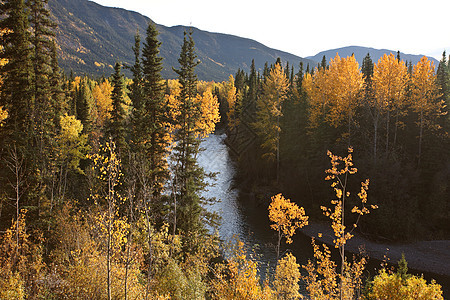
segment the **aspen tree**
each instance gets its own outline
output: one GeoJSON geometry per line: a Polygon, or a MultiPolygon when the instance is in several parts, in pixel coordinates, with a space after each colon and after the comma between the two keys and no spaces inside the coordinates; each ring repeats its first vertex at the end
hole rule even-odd
{"type": "Polygon", "coordinates": [[[289,82],[280,64],[276,64],[274,68],[269,73],[263,86],[263,97],[259,98],[257,102],[257,113],[256,122],[253,124],[255,128],[262,140],[261,146],[266,151],[262,156],[270,161],[275,161],[276,165],[276,177],[277,183],[279,182],[280,156],[280,151],[279,147],[280,139],[280,118],[283,114],[281,110],[283,101],[286,99],[289,86],[289,82]]]}
{"type": "MultiPolygon", "coordinates": [[[[406,86],[408,79],[408,73],[404,61],[400,61],[391,53],[389,56],[385,54],[377,63],[374,67],[372,80],[375,98],[371,105],[373,108],[375,116],[373,120],[374,128],[374,155],[377,156],[377,146],[378,124],[380,116],[384,115],[386,119],[386,129],[385,152],[387,156],[389,154],[390,136],[391,113],[395,112],[397,118],[403,111],[405,106],[406,86]]],[[[396,128],[398,125],[398,120],[396,123],[396,128]]]]}
{"type": "Polygon", "coordinates": [[[419,138],[418,147],[418,166],[420,164],[422,153],[422,145],[425,128],[438,129],[441,127],[435,122],[435,119],[443,114],[444,101],[440,99],[439,88],[437,84],[434,64],[424,56],[413,68],[412,81],[412,90],[411,105],[413,109],[418,115],[419,138]]]}
{"type": "Polygon", "coordinates": [[[305,211],[303,207],[299,207],[288,199],[285,199],[281,194],[277,194],[271,198],[271,202],[268,209],[269,211],[269,217],[270,221],[274,223],[270,227],[277,231],[278,235],[277,248],[277,260],[279,257],[281,240],[284,235],[288,244],[292,243],[292,237],[295,233],[296,230],[305,226],[308,225],[308,216],[305,215],[305,211]]]}

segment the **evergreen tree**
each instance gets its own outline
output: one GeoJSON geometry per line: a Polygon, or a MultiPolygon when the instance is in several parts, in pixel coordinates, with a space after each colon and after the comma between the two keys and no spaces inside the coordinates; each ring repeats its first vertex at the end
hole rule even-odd
{"type": "Polygon", "coordinates": [[[196,158],[200,150],[200,142],[195,124],[201,119],[199,103],[195,101],[197,93],[196,85],[197,83],[197,76],[194,71],[195,67],[200,63],[196,60],[196,57],[192,32],[187,33],[185,32],[183,44],[179,60],[180,69],[174,69],[178,76],[181,87],[181,91],[179,97],[179,114],[176,120],[178,128],[174,136],[176,144],[174,151],[174,160],[176,161],[175,174],[176,190],[174,195],[177,209],[175,213],[177,222],[173,225],[184,233],[200,231],[204,229],[202,221],[206,212],[202,205],[202,201],[200,193],[205,187],[204,179],[205,175],[204,171],[198,164],[196,158]]]}
{"type": "Polygon", "coordinates": [[[440,100],[447,102],[448,98],[448,94],[449,76],[447,62],[446,52],[444,50],[440,63],[439,63],[436,75],[437,77],[437,82],[439,86],[441,97],[440,95],[440,100]]]}
{"type": "Polygon", "coordinates": [[[140,36],[138,31],[135,36],[135,43],[132,49],[134,54],[135,59],[135,63],[130,69],[132,73],[132,82],[129,88],[130,92],[129,97],[131,101],[133,109],[131,115],[131,132],[129,132],[129,136],[134,146],[135,151],[140,149],[143,142],[140,134],[143,123],[143,99],[144,95],[143,90],[143,81],[142,66],[140,56],[140,45],[141,41],[140,36]]]}
{"type": "MultiPolygon", "coordinates": [[[[33,83],[35,104],[34,111],[38,136],[42,140],[37,143],[44,142],[49,137],[42,137],[42,135],[50,134],[54,132],[52,118],[55,114],[55,107],[51,100],[50,83],[50,79],[52,75],[52,51],[54,43],[53,40],[55,36],[54,30],[57,24],[50,20],[50,13],[46,7],[48,0],[32,0],[28,2],[30,7],[30,22],[33,29],[33,35],[31,40],[34,48],[33,63],[34,74],[33,83]]],[[[40,146],[45,148],[45,145],[40,146]]]]}
{"type": "Polygon", "coordinates": [[[113,90],[111,94],[112,105],[111,118],[108,123],[107,128],[107,138],[110,136],[116,145],[117,151],[122,158],[125,155],[127,146],[125,139],[125,111],[123,105],[124,105],[123,82],[123,76],[121,72],[121,63],[116,63],[114,68],[114,72],[113,76],[112,81],[113,90]]]}
{"type": "Polygon", "coordinates": [[[0,21],[0,30],[3,34],[1,37],[1,44],[4,48],[0,53],[0,58],[8,62],[1,69],[1,75],[3,79],[3,83],[1,93],[1,105],[8,110],[8,119],[2,131],[1,145],[3,149],[12,144],[17,145],[18,149],[21,153],[25,153],[28,149],[28,142],[32,136],[32,114],[33,102],[31,86],[31,63],[30,38],[28,30],[28,17],[25,5],[24,0],[8,0],[2,2],[0,14],[6,17],[0,21]]]}
{"type": "Polygon", "coordinates": [[[161,75],[162,65],[162,59],[159,55],[159,48],[161,44],[158,40],[158,32],[153,24],[149,23],[147,30],[147,35],[142,54],[143,94],[142,108],[143,110],[142,119],[143,123],[139,126],[140,130],[141,140],[145,142],[144,149],[144,157],[149,160],[150,166],[150,180],[154,198],[155,201],[161,196],[162,190],[168,178],[168,170],[166,158],[168,154],[168,136],[166,114],[166,103],[164,94],[165,88],[161,75]]]}
{"type": "Polygon", "coordinates": [[[328,68],[327,63],[326,56],[324,55],[321,62],[320,67],[320,69],[326,70],[328,68]]]}

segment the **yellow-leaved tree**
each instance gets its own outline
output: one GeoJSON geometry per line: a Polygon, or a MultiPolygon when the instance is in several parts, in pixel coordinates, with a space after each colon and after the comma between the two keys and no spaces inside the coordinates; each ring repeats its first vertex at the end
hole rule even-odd
{"type": "MultiPolygon", "coordinates": [[[[361,276],[365,266],[366,261],[364,257],[358,261],[348,262],[345,256],[345,245],[349,239],[353,237],[352,232],[357,226],[360,216],[367,214],[371,211],[367,208],[367,193],[369,180],[362,182],[358,198],[360,201],[359,205],[355,205],[351,211],[358,215],[357,220],[350,226],[351,230],[348,230],[345,221],[345,206],[351,195],[347,188],[349,175],[355,174],[357,171],[353,164],[352,157],[353,148],[349,148],[347,157],[342,157],[334,155],[328,150],[328,155],[331,161],[331,168],[326,170],[327,175],[326,180],[332,180],[331,187],[335,190],[336,198],[331,201],[332,207],[328,207],[322,206],[323,213],[331,219],[331,225],[334,235],[333,246],[339,250],[341,261],[341,269],[339,274],[336,269],[337,265],[331,258],[331,251],[325,244],[322,249],[312,241],[316,262],[309,261],[305,268],[308,274],[304,279],[307,284],[307,290],[311,298],[316,299],[351,299],[355,297],[362,284],[361,276]]],[[[371,205],[372,210],[378,207],[371,205]]]]}
{"type": "Polygon", "coordinates": [[[304,208],[300,207],[296,204],[285,198],[281,194],[277,194],[271,198],[272,200],[268,208],[269,212],[269,220],[275,224],[270,225],[272,229],[276,230],[278,234],[277,249],[277,260],[279,257],[280,249],[280,245],[282,237],[285,237],[288,244],[292,243],[292,237],[295,233],[296,230],[305,226],[308,225],[308,216],[306,216],[304,208]]]}
{"type": "Polygon", "coordinates": [[[263,85],[263,96],[258,99],[257,104],[257,111],[256,122],[253,124],[258,134],[262,140],[262,147],[265,151],[263,157],[276,162],[276,171],[277,183],[279,180],[279,174],[280,152],[279,146],[280,140],[280,117],[283,116],[282,111],[282,102],[286,99],[289,86],[289,82],[284,71],[280,64],[277,63],[274,68],[270,71],[266,81],[263,85]]]}
{"type": "Polygon", "coordinates": [[[113,88],[110,82],[107,79],[102,82],[96,85],[93,89],[92,94],[97,107],[97,112],[96,125],[101,129],[105,127],[106,121],[111,118],[110,111],[113,109],[112,104],[111,93],[113,88]]]}
{"type": "Polygon", "coordinates": [[[273,285],[274,291],[276,295],[276,299],[288,300],[295,299],[300,299],[301,296],[299,292],[300,287],[298,283],[301,278],[301,274],[299,269],[300,265],[296,261],[296,257],[290,253],[289,253],[278,261],[274,276],[273,285]]]}
{"type": "Polygon", "coordinates": [[[196,101],[200,102],[201,117],[199,121],[196,125],[200,131],[200,137],[206,137],[210,134],[215,131],[215,124],[219,122],[220,120],[219,108],[219,104],[218,100],[216,96],[212,94],[210,87],[201,95],[197,94],[196,101]]]}
{"type": "Polygon", "coordinates": [[[404,61],[400,61],[391,53],[389,56],[385,54],[379,59],[378,63],[374,66],[372,79],[374,92],[375,96],[372,103],[370,103],[372,110],[372,115],[374,132],[373,147],[374,158],[377,154],[377,146],[379,123],[382,116],[386,117],[386,138],[385,145],[387,154],[389,153],[390,137],[390,131],[391,113],[394,112],[396,120],[395,122],[394,147],[397,139],[397,128],[401,125],[398,118],[403,114],[405,109],[406,87],[409,77],[404,61]]]}
{"type": "Polygon", "coordinates": [[[228,299],[232,300],[249,299],[274,299],[273,292],[266,282],[263,287],[260,284],[260,278],[258,274],[258,270],[257,261],[247,255],[244,243],[241,241],[237,240],[234,244],[230,243],[228,249],[230,253],[225,262],[217,265],[214,271],[215,278],[211,281],[211,286],[213,293],[213,299],[228,299]]]}
{"type": "Polygon", "coordinates": [[[439,100],[440,97],[439,88],[437,84],[434,64],[424,56],[414,67],[412,77],[412,89],[411,106],[418,115],[419,136],[418,155],[418,164],[420,164],[424,131],[425,128],[434,129],[434,130],[439,129],[439,125],[437,124],[436,119],[443,114],[444,102],[443,100],[439,100]]]}
{"type": "Polygon", "coordinates": [[[235,85],[234,77],[230,74],[229,80],[225,85],[225,94],[228,107],[227,115],[228,125],[230,128],[231,131],[239,125],[238,110],[238,105],[237,101],[238,97],[237,92],[235,85]]]}
{"type": "Polygon", "coordinates": [[[363,77],[358,63],[353,55],[346,58],[340,58],[338,54],[336,54],[335,58],[331,59],[329,68],[326,70],[327,76],[327,81],[329,92],[329,102],[330,108],[327,117],[328,121],[332,126],[337,127],[344,123],[347,123],[348,131],[348,144],[350,147],[351,137],[351,126],[353,121],[353,117],[359,103],[359,96],[363,86],[363,77]]]}

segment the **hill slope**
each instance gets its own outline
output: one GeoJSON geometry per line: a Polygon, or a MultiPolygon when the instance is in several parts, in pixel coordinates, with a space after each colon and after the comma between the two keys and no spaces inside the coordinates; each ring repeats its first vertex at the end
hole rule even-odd
{"type": "MultiPolygon", "coordinates": [[[[109,76],[113,71],[112,66],[118,61],[131,65],[134,61],[132,49],[135,35],[138,29],[144,41],[148,22],[152,22],[150,19],[138,13],[116,8],[108,8],[87,0],[49,0],[49,7],[58,25],[57,34],[58,43],[60,48],[60,65],[67,72],[73,71],[74,74],[88,74],[96,76],[104,75],[109,76]]],[[[235,74],[239,67],[248,72],[252,59],[255,59],[255,66],[261,70],[265,62],[273,63],[279,56],[283,62],[288,62],[297,67],[302,59],[305,63],[314,63],[285,52],[269,48],[256,41],[235,36],[208,32],[193,28],[193,35],[199,60],[202,62],[196,69],[199,79],[220,81],[228,79],[230,74],[235,74]]],[[[176,74],[172,71],[172,67],[178,68],[178,59],[181,49],[184,31],[189,29],[182,26],[167,27],[160,25],[156,25],[160,34],[159,38],[162,43],[159,54],[164,58],[162,75],[166,78],[175,78],[176,74]]]]}
{"type": "MultiPolygon", "coordinates": [[[[385,54],[390,55],[388,54],[392,53],[397,56],[397,51],[384,49],[377,49],[365,47],[355,46],[351,46],[323,51],[319,53],[314,56],[306,57],[309,59],[316,61],[317,63],[322,61],[323,56],[325,55],[328,62],[337,55],[335,54],[338,53],[340,57],[345,57],[350,56],[354,53],[356,59],[361,66],[363,60],[365,56],[369,53],[371,57],[373,62],[375,63],[385,54]]],[[[400,55],[401,59],[408,62],[411,61],[413,65],[417,63],[424,55],[420,55],[406,54],[401,52],[400,55]]],[[[431,57],[427,57],[434,62],[436,69],[439,63],[440,62],[431,57]]]]}

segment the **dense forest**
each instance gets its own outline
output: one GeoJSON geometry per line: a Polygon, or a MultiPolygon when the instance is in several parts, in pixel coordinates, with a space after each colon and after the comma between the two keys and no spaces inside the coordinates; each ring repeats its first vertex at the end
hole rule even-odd
{"type": "Polygon", "coordinates": [[[262,186],[281,191],[295,199],[317,217],[321,215],[320,208],[332,195],[323,179],[323,172],[328,166],[327,150],[338,153],[345,153],[348,147],[353,147],[361,181],[370,177],[370,200],[380,208],[365,219],[361,225],[363,231],[373,238],[394,241],[413,239],[448,238],[450,217],[449,212],[450,188],[449,133],[450,128],[448,86],[449,66],[445,52],[437,69],[425,56],[415,65],[402,61],[399,55],[383,55],[376,64],[367,55],[360,68],[354,57],[340,58],[337,54],[328,64],[325,56],[320,65],[314,68],[300,66],[297,74],[288,64],[283,69],[279,61],[270,66],[266,65],[262,75],[257,73],[253,64],[249,74],[239,71],[233,83],[237,96],[228,101],[230,109],[228,142],[239,157],[241,179],[249,190],[259,196],[265,196],[260,191],[262,186]]]}
{"type": "Polygon", "coordinates": [[[257,73],[253,63],[249,75],[241,70],[227,81],[219,83],[199,81],[194,70],[198,64],[192,32],[185,32],[177,66],[173,66],[178,79],[164,80],[161,75],[162,66],[157,29],[150,23],[144,35],[135,34],[134,65],[124,66],[118,61],[110,78],[66,75],[59,68],[55,29],[46,0],[6,0],[1,3],[0,169],[0,299],[300,299],[299,286],[301,280],[312,299],[423,299],[443,299],[440,285],[408,274],[404,259],[397,271],[385,269],[366,283],[363,274],[367,258],[349,260],[344,256],[345,244],[353,236],[346,228],[359,227],[375,238],[400,239],[420,238],[432,233],[435,238],[447,237],[449,183],[447,92],[449,66],[445,54],[436,72],[426,57],[413,67],[394,55],[384,57],[375,65],[367,56],[361,70],[353,57],[332,59],[313,69],[300,65],[299,71],[279,60],[265,67],[263,74],[257,73]],[[221,217],[207,209],[207,204],[221,199],[209,199],[202,196],[209,179],[215,176],[204,171],[197,162],[201,140],[216,131],[216,125],[227,132],[227,141],[239,164],[239,177],[236,181],[270,202],[268,214],[277,237],[278,261],[274,273],[261,278],[261,268],[241,241],[222,241],[208,229],[218,226],[221,217]],[[331,224],[336,236],[334,247],[339,250],[339,261],[333,261],[329,246],[313,244],[314,256],[302,269],[292,254],[280,255],[281,242],[291,243],[296,230],[322,215],[331,224]],[[279,189],[293,201],[279,193],[268,195],[257,191],[279,189]],[[123,77],[123,67],[129,68],[133,78],[123,77]],[[359,196],[351,199],[349,191],[359,196]],[[348,153],[343,157],[332,153],[348,153]]]}

